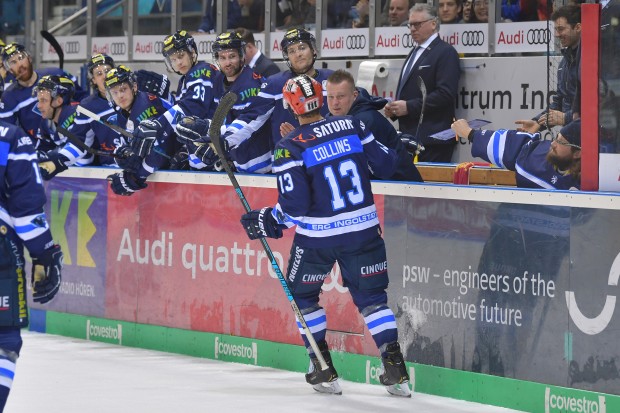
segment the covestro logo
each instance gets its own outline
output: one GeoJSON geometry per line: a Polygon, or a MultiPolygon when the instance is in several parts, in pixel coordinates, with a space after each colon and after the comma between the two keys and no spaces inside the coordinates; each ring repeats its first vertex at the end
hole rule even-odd
{"type": "Polygon", "coordinates": [[[606,413],[606,401],[604,396],[594,394],[586,396],[575,392],[571,392],[566,394],[561,394],[558,392],[552,392],[551,388],[547,387],[545,393],[545,413],[606,413]]]}
{"type": "Polygon", "coordinates": [[[257,365],[258,354],[256,342],[252,342],[250,346],[247,346],[243,344],[238,344],[228,343],[221,340],[217,335],[215,338],[215,359],[219,359],[223,356],[229,356],[248,360],[253,362],[253,364],[257,365]]]}

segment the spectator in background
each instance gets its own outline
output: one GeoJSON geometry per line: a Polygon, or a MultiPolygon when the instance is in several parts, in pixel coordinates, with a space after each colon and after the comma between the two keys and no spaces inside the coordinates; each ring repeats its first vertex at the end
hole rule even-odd
{"type": "Polygon", "coordinates": [[[439,0],[438,10],[441,23],[443,24],[460,23],[461,21],[461,15],[462,7],[461,0],[439,0]]]}
{"type": "MultiPolygon", "coordinates": [[[[217,5],[219,3],[215,0],[208,0],[205,15],[204,15],[200,26],[197,31],[203,33],[215,33],[217,28],[216,27],[217,5]]],[[[227,28],[232,28],[240,26],[239,21],[241,17],[241,8],[237,0],[227,0],[227,28]]]]}
{"type": "Polygon", "coordinates": [[[489,9],[488,0],[474,0],[473,5],[473,13],[471,16],[470,23],[488,23],[489,14],[489,9]]]}
{"type": "Polygon", "coordinates": [[[244,55],[245,63],[257,73],[265,77],[270,76],[281,71],[279,68],[273,61],[268,58],[256,47],[256,43],[252,32],[245,28],[237,28],[235,31],[239,34],[245,43],[245,51],[244,55]]]}
{"type": "Polygon", "coordinates": [[[316,0],[301,0],[298,5],[298,7],[294,7],[293,12],[293,17],[291,21],[291,26],[299,26],[304,28],[308,30],[314,30],[316,23],[316,0]]]}
{"type": "Polygon", "coordinates": [[[471,18],[473,14],[473,0],[466,0],[463,2],[462,9],[462,22],[465,23],[469,23],[471,22],[471,18]]]}
{"type": "Polygon", "coordinates": [[[390,0],[390,4],[389,8],[388,19],[389,26],[406,26],[408,21],[409,11],[415,2],[412,0],[390,0]]]}
{"type": "Polygon", "coordinates": [[[426,4],[417,4],[410,10],[409,23],[411,35],[416,44],[405,60],[399,79],[395,100],[387,104],[384,109],[385,115],[399,122],[399,131],[415,136],[416,143],[421,142],[426,149],[418,155],[418,160],[424,162],[451,162],[452,154],[456,144],[456,140],[442,141],[429,137],[433,134],[449,128],[454,117],[460,72],[458,52],[439,37],[440,22],[435,8],[426,4]],[[418,80],[423,80],[426,92],[425,99],[418,80]]]}
{"type": "Polygon", "coordinates": [[[351,9],[352,19],[351,27],[356,28],[363,28],[369,26],[369,0],[359,0],[353,8],[351,9]]]}
{"type": "Polygon", "coordinates": [[[291,0],[277,0],[276,3],[276,20],[275,24],[277,29],[287,27],[290,25],[293,18],[293,6],[291,0]]]}
{"type": "Polygon", "coordinates": [[[555,36],[561,43],[563,57],[559,64],[557,72],[557,90],[548,109],[531,119],[515,121],[522,126],[518,129],[532,133],[549,127],[566,125],[573,120],[573,106],[579,81],[581,25],[581,11],[580,6],[563,6],[554,12],[551,17],[554,22],[555,30],[555,36]]]}
{"type": "Polygon", "coordinates": [[[264,0],[237,0],[239,4],[241,12],[240,18],[237,22],[237,27],[243,27],[255,32],[262,32],[264,29],[264,17],[265,13],[264,0]]]}

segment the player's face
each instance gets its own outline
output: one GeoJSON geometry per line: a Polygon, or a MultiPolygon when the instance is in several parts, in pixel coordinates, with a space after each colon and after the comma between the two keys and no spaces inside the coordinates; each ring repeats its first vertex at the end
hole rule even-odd
{"type": "Polygon", "coordinates": [[[313,69],[314,52],[311,46],[307,43],[303,42],[300,42],[295,44],[289,45],[287,48],[288,58],[292,68],[295,73],[299,74],[303,74],[307,73],[313,69]]]}
{"type": "Polygon", "coordinates": [[[348,82],[344,81],[340,83],[327,82],[326,88],[327,94],[327,101],[330,113],[337,116],[342,116],[347,115],[355,100],[358,94],[357,90],[348,82]]]}
{"type": "Polygon", "coordinates": [[[101,94],[105,95],[106,90],[105,87],[105,78],[108,71],[111,70],[111,66],[107,65],[99,65],[93,68],[92,77],[94,83],[101,94]]]}
{"type": "Polygon", "coordinates": [[[431,19],[427,13],[423,12],[412,12],[409,18],[409,23],[411,35],[416,43],[421,44],[425,42],[435,31],[437,24],[435,19],[431,19]]]}
{"type": "Polygon", "coordinates": [[[41,114],[42,118],[47,119],[52,119],[54,114],[54,108],[59,105],[53,105],[53,101],[51,97],[51,94],[49,90],[41,90],[37,92],[37,107],[41,114]]]}
{"type": "Polygon", "coordinates": [[[182,50],[167,56],[174,71],[181,73],[181,75],[187,74],[193,65],[192,60],[192,54],[186,50],[182,50]]]}
{"type": "Polygon", "coordinates": [[[573,27],[572,28],[564,17],[559,17],[555,22],[554,32],[555,36],[560,42],[562,47],[574,47],[578,42],[580,38],[581,28],[580,22],[573,27]]]}
{"type": "Polygon", "coordinates": [[[124,110],[129,111],[131,108],[135,95],[136,87],[133,87],[127,83],[122,83],[124,84],[117,85],[109,89],[109,92],[115,104],[124,110]]]}
{"type": "Polygon", "coordinates": [[[233,49],[229,49],[218,53],[217,63],[220,68],[222,72],[227,78],[230,81],[234,80],[238,75],[244,63],[241,58],[238,51],[233,49]]]}
{"type": "Polygon", "coordinates": [[[560,170],[565,170],[569,169],[573,162],[581,157],[581,150],[574,147],[560,134],[552,141],[549,151],[546,156],[547,161],[558,168],[560,170]]]}
{"type": "Polygon", "coordinates": [[[457,2],[456,0],[439,0],[439,17],[442,23],[446,23],[454,21],[458,16],[461,10],[461,6],[457,2]]]}
{"type": "Polygon", "coordinates": [[[11,72],[16,78],[19,81],[27,81],[31,79],[33,74],[33,69],[30,58],[27,54],[19,52],[21,53],[16,53],[9,57],[7,63],[11,72]]]}

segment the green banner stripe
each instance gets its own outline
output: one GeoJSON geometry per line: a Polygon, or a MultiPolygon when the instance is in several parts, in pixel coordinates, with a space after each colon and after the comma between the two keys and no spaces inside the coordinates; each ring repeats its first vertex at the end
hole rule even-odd
{"type": "MultiPolygon", "coordinates": [[[[300,346],[226,335],[133,323],[72,314],[47,311],[46,316],[47,333],[122,345],[232,362],[242,363],[300,372],[305,372],[308,366],[307,350],[300,346]]],[[[620,396],[597,393],[495,376],[412,363],[407,363],[417,392],[481,403],[534,413],[605,413],[620,412],[620,396]]],[[[378,377],[381,364],[379,357],[331,351],[334,365],[342,378],[349,381],[379,384],[378,377]]]]}

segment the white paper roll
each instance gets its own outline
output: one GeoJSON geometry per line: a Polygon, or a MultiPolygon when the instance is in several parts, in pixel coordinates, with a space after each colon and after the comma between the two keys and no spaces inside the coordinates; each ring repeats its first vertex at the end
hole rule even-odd
{"type": "Polygon", "coordinates": [[[363,61],[359,67],[357,81],[357,86],[362,87],[370,91],[377,78],[384,78],[388,76],[388,69],[387,64],[383,62],[373,61],[363,61]]]}

